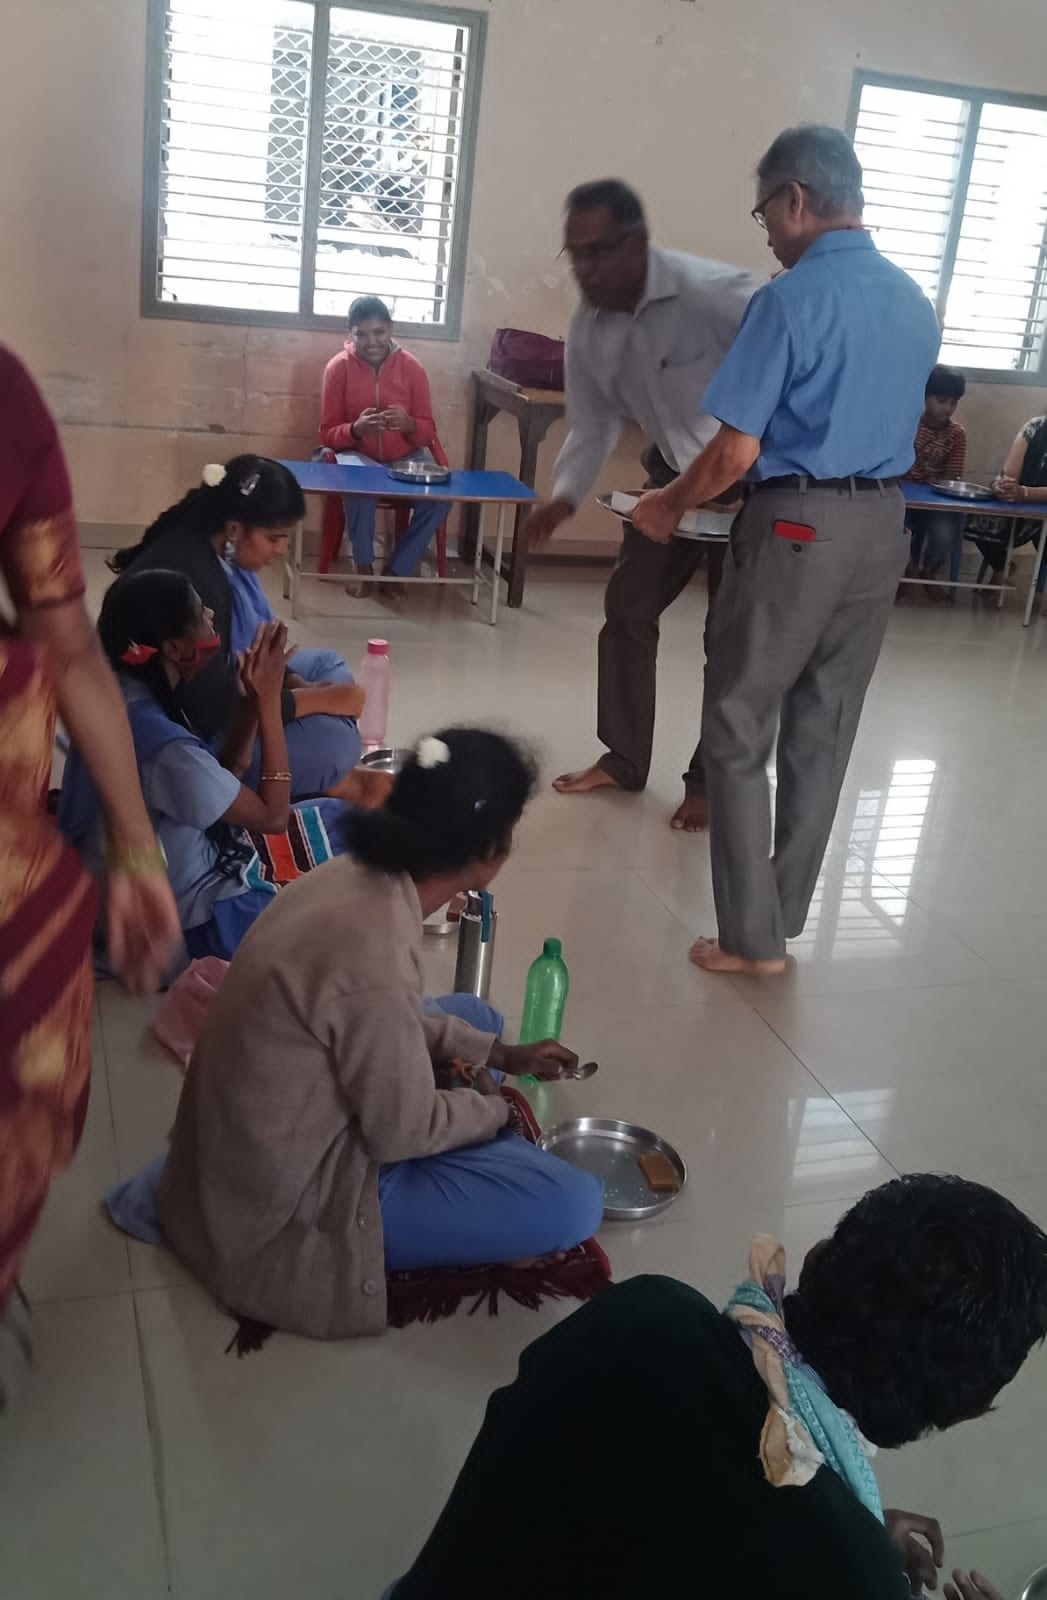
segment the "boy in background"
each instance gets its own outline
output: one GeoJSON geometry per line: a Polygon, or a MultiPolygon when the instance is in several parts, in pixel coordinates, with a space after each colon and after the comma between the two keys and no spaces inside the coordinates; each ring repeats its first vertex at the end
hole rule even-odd
{"type": "MultiPolygon", "coordinates": [[[[963,478],[966,460],[967,439],[965,427],[954,420],[955,410],[966,389],[966,379],[959,370],[938,364],[931,372],[925,391],[925,407],[916,435],[914,464],[906,475],[906,481],[921,483],[963,478]]],[[[964,518],[947,512],[911,509],[908,513],[907,522],[912,538],[910,563],[905,577],[933,579],[940,573],[957,542],[962,540],[964,518]]]]}

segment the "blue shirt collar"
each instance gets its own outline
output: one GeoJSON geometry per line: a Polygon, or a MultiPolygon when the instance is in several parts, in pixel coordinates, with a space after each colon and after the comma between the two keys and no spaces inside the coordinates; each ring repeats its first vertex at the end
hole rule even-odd
{"type": "Polygon", "coordinates": [[[810,244],[800,259],[805,260],[813,256],[852,250],[875,250],[876,247],[870,233],[864,228],[841,228],[828,231],[817,238],[810,244]]]}

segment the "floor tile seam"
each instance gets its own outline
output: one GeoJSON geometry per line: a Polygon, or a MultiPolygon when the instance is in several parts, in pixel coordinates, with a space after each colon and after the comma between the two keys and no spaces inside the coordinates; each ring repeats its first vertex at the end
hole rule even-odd
{"type": "Polygon", "coordinates": [[[33,1309],[42,1309],[46,1307],[85,1304],[124,1299],[134,1293],[134,1285],[129,1281],[126,1286],[90,1292],[64,1294],[60,1293],[55,1294],[35,1292],[30,1296],[33,1309]]]}
{"type": "Polygon", "coordinates": [[[817,1073],[779,1032],[767,1018],[757,1011],[757,1014],[771,1033],[832,1102],[855,1130],[896,1175],[900,1175],[899,1170],[871,1136],[857,1121],[824,1082],[817,1073]]]}
{"type": "Polygon", "coordinates": [[[169,1594],[173,1593],[170,1531],[168,1522],[166,1488],[166,1472],[156,1388],[140,1314],[136,1291],[132,1296],[132,1305],[144,1414],[150,1450],[153,1489],[157,1508],[163,1564],[163,1576],[166,1589],[169,1594]]]}

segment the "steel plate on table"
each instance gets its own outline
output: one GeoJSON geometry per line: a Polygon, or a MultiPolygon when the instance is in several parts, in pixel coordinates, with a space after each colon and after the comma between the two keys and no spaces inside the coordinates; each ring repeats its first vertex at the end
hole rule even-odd
{"type": "Polygon", "coordinates": [[[426,485],[447,483],[451,476],[451,469],[431,461],[407,461],[388,468],[388,475],[392,478],[403,482],[426,485]]]}
{"type": "Polygon", "coordinates": [[[406,748],[390,747],[381,747],[365,753],[357,764],[370,770],[388,773],[395,775],[400,772],[410,752],[406,748]]]}
{"type": "Polygon", "coordinates": [[[671,1205],[686,1183],[686,1167],[678,1152],[665,1140],[650,1130],[625,1121],[594,1117],[582,1117],[560,1123],[544,1133],[539,1141],[540,1147],[599,1177],[605,1184],[604,1217],[614,1220],[640,1220],[659,1214],[671,1205]],[[667,1157],[677,1176],[678,1188],[674,1193],[652,1192],[637,1162],[640,1156],[657,1152],[667,1157]]]}
{"type": "MultiPolygon", "coordinates": [[[[934,482],[930,485],[935,491],[948,497],[960,500],[971,501],[994,498],[991,486],[964,480],[944,480],[934,482]]],[[[913,509],[919,509],[919,505],[914,505],[913,509]]]]}

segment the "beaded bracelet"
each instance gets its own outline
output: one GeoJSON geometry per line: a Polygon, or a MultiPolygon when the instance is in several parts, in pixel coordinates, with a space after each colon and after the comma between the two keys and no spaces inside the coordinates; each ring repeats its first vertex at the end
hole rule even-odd
{"type": "Polygon", "coordinates": [[[293,775],[289,772],[275,772],[267,774],[263,773],[260,778],[260,782],[285,782],[290,783],[293,775]]]}

